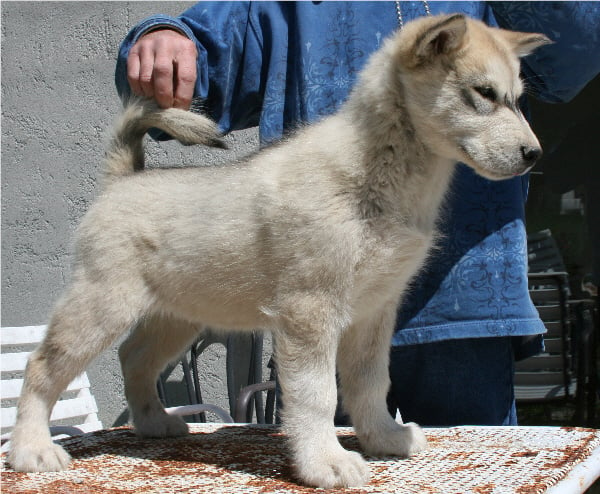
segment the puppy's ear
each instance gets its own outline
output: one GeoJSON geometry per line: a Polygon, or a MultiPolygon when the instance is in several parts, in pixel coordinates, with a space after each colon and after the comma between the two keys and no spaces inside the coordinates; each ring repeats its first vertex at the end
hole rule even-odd
{"type": "Polygon", "coordinates": [[[519,57],[524,57],[528,55],[538,48],[545,45],[554,43],[544,35],[537,33],[529,33],[501,30],[502,35],[509,43],[514,53],[519,57]]]}
{"type": "Polygon", "coordinates": [[[467,21],[465,16],[460,14],[456,14],[444,18],[428,28],[417,37],[414,52],[417,63],[422,63],[432,59],[440,55],[448,55],[458,51],[464,45],[467,29],[467,21]]]}

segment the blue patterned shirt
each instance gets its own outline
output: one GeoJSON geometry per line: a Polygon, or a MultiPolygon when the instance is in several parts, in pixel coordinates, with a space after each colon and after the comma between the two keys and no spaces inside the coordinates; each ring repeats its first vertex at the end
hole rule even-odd
{"type": "MultiPolygon", "coordinates": [[[[125,71],[127,54],[139,37],[149,30],[163,25],[176,28],[196,42],[199,55],[195,96],[205,101],[204,107],[225,132],[259,125],[261,143],[266,144],[293,130],[300,123],[310,122],[335,111],[346,98],[366,60],[399,25],[395,2],[200,2],[176,18],[159,15],[144,20],[132,29],[121,45],[116,74],[117,87],[122,97],[129,92],[125,71]]],[[[440,224],[444,240],[423,272],[418,276],[400,308],[393,345],[419,344],[449,339],[495,336],[526,336],[544,333],[545,329],[528,296],[526,240],[524,209],[528,185],[527,176],[500,182],[492,182],[478,176],[465,166],[459,165],[440,224]]],[[[433,14],[461,12],[495,26],[516,30],[546,33],[556,44],[542,48],[524,60],[522,70],[529,92],[547,101],[567,101],[600,71],[600,2],[400,2],[404,22],[426,14],[426,6],[433,14]]]]}

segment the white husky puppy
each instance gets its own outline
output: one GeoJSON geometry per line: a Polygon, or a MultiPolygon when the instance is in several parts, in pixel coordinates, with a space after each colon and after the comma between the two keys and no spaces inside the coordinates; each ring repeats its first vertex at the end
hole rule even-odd
{"type": "Polygon", "coordinates": [[[52,407],[66,385],[119,336],[132,329],[120,351],[127,397],[137,432],[143,436],[185,435],[187,427],[180,418],[167,416],[157,397],[155,383],[160,370],[195,338],[197,325],[236,330],[267,329],[274,333],[276,359],[284,405],[281,416],[299,481],[318,487],[360,486],[369,479],[369,468],[359,453],[344,450],[337,440],[333,420],[336,403],[336,368],[340,376],[343,401],[365,453],[407,457],[424,449],[427,439],[417,424],[397,424],[387,411],[388,353],[398,304],[409,282],[424,263],[436,237],[436,219],[458,160],[494,181],[526,173],[541,154],[540,145],[519,110],[517,101],[522,92],[518,59],[548,41],[543,35],[496,30],[460,15],[424,18],[407,25],[371,57],[349,98],[340,111],[244,161],[221,167],[143,171],[142,137],[150,127],[159,127],[184,143],[219,144],[215,125],[204,117],[175,109],[161,110],[150,103],[134,102],[125,111],[109,150],[106,187],[79,226],[72,281],[53,313],[45,340],[29,360],[9,460],[14,469],[25,471],[66,469],[70,457],[49,435],[47,422],[52,407]]]}

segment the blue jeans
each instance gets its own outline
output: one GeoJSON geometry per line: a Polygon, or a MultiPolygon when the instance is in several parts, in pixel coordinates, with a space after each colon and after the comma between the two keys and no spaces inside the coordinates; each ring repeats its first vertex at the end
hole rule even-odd
{"type": "Polygon", "coordinates": [[[388,408],[393,416],[399,408],[403,422],[415,422],[425,426],[481,425],[517,425],[517,420],[514,396],[514,361],[511,337],[491,337],[485,338],[450,340],[426,344],[392,347],[390,365],[391,388],[388,397],[388,408]]]}

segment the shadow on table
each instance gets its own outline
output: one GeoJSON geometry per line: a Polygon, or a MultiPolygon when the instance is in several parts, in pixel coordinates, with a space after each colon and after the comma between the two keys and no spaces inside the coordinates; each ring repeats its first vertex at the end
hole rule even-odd
{"type": "MultiPolygon", "coordinates": [[[[131,428],[119,428],[95,432],[87,435],[85,442],[72,439],[64,441],[63,445],[75,460],[79,460],[107,455],[151,460],[152,476],[193,475],[222,476],[225,482],[228,471],[259,477],[261,486],[271,482],[280,487],[293,487],[302,491],[292,469],[287,446],[287,440],[279,428],[252,425],[254,426],[231,426],[223,427],[212,432],[193,432],[187,436],[176,438],[161,438],[151,439],[137,437],[131,428]]],[[[340,432],[338,438],[343,447],[349,450],[360,452],[360,446],[354,434],[340,432]]],[[[150,468],[145,464],[144,469],[150,468]]]]}

